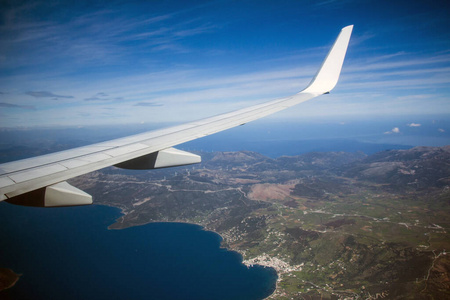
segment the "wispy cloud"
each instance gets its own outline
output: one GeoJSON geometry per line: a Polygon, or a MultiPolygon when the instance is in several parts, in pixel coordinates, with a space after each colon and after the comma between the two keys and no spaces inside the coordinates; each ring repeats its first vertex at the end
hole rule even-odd
{"type": "Polygon", "coordinates": [[[90,12],[76,13],[70,18],[58,18],[53,16],[46,21],[42,21],[29,16],[37,15],[32,8],[22,14],[10,13],[8,21],[0,29],[0,36],[9,37],[2,39],[1,49],[6,58],[0,61],[0,65],[7,66],[49,64],[57,62],[61,59],[65,59],[66,64],[78,63],[79,67],[91,64],[100,65],[112,63],[132,61],[136,64],[136,52],[147,53],[152,51],[185,52],[190,48],[182,42],[190,37],[214,31],[215,25],[196,17],[185,16],[181,18],[176,17],[180,12],[150,15],[127,12],[126,15],[120,8],[111,8],[90,12]],[[71,58],[70,62],[65,58],[71,58]]]}
{"type": "Polygon", "coordinates": [[[62,98],[74,98],[73,96],[59,95],[55,94],[51,92],[45,91],[29,91],[24,94],[26,94],[30,96],[32,96],[36,98],[57,98],[55,99],[62,98]]]}
{"type": "Polygon", "coordinates": [[[7,108],[17,108],[31,110],[35,110],[36,108],[34,106],[30,105],[20,105],[8,103],[0,102],[0,107],[7,108]]]}
{"type": "Polygon", "coordinates": [[[408,124],[407,125],[407,126],[412,127],[419,127],[422,125],[418,123],[410,123],[408,124]]]}
{"type": "Polygon", "coordinates": [[[133,105],[136,106],[151,107],[155,107],[162,106],[164,105],[158,103],[152,102],[139,102],[133,105]]]}
{"type": "Polygon", "coordinates": [[[444,129],[440,128],[437,130],[442,133],[446,132],[445,131],[444,129]]]}
{"type": "Polygon", "coordinates": [[[315,7],[323,9],[323,6],[327,6],[328,9],[331,5],[332,8],[337,8],[343,6],[347,3],[353,1],[351,0],[324,0],[322,1],[315,1],[313,5],[313,8],[315,5],[315,7]]]}
{"type": "Polygon", "coordinates": [[[121,101],[125,99],[122,97],[111,97],[107,94],[103,92],[100,92],[94,95],[94,96],[83,99],[86,101],[121,101]]]}

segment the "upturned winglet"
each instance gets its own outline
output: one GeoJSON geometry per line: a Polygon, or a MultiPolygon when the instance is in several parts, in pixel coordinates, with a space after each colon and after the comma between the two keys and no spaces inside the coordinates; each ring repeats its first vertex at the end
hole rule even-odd
{"type": "Polygon", "coordinates": [[[315,76],[310,83],[301,93],[306,93],[317,94],[317,95],[329,93],[335,86],[337,84],[344,60],[351,35],[353,27],[353,25],[350,25],[343,28],[340,33],[333,46],[329,52],[321,67],[315,76]]]}

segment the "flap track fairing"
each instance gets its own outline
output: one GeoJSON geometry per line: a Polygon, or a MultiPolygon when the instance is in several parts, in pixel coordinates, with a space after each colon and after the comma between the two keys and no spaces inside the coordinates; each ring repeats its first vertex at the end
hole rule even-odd
{"type": "Polygon", "coordinates": [[[146,155],[117,164],[115,166],[123,169],[142,170],[162,168],[173,167],[193,164],[201,162],[201,157],[195,154],[173,148],[169,148],[159,151],[146,155]]]}

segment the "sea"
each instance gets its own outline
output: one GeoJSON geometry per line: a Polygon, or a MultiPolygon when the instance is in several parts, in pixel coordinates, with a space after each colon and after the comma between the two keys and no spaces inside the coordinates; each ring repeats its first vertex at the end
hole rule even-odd
{"type": "Polygon", "coordinates": [[[196,225],[179,223],[151,223],[146,225],[119,230],[109,230],[108,226],[121,215],[119,209],[106,206],[95,205],[84,207],[60,208],[40,208],[22,207],[0,202],[0,236],[1,246],[0,265],[22,275],[14,287],[0,292],[0,299],[262,299],[273,293],[278,275],[274,269],[256,265],[249,267],[242,264],[242,256],[238,253],[220,247],[222,239],[219,235],[196,225]]]}

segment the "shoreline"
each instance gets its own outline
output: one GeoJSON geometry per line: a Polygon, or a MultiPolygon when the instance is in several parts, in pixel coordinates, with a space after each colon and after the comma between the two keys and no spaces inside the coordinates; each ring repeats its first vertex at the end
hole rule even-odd
{"type": "Polygon", "coordinates": [[[275,257],[268,260],[265,254],[256,257],[252,259],[245,259],[245,251],[244,251],[227,246],[225,238],[218,232],[214,230],[209,228],[205,225],[194,223],[193,222],[178,220],[180,221],[150,221],[146,223],[142,224],[119,228],[111,228],[111,225],[118,224],[119,218],[128,214],[123,209],[112,205],[102,204],[94,204],[116,208],[120,210],[121,216],[116,219],[114,223],[108,225],[107,230],[122,230],[133,227],[142,226],[147,224],[156,223],[166,223],[187,224],[197,226],[201,228],[201,230],[206,231],[212,232],[216,234],[220,237],[220,249],[224,249],[230,251],[238,253],[240,257],[240,263],[249,268],[255,266],[259,266],[265,268],[269,268],[273,269],[277,276],[277,278],[275,281],[275,288],[273,292],[263,299],[268,299],[277,293],[281,279],[281,275],[289,271],[281,269],[280,265],[284,265],[286,267],[291,267],[289,264],[275,257]],[[258,262],[254,262],[254,260],[258,260],[262,258],[265,259],[258,262]]]}

